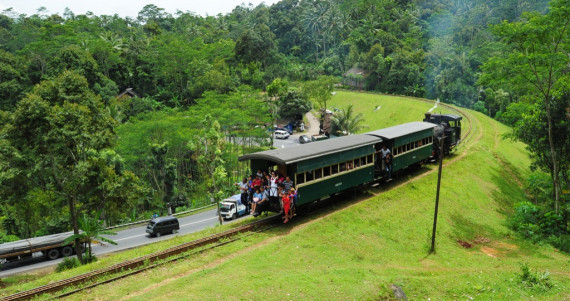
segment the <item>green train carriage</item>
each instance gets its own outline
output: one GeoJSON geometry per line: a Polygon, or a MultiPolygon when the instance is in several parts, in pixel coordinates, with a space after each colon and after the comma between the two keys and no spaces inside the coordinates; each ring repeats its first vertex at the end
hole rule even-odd
{"type": "MultiPolygon", "coordinates": [[[[368,135],[380,138],[390,151],[393,157],[392,162],[392,172],[396,172],[407,167],[424,162],[432,156],[433,140],[435,124],[424,122],[412,122],[403,124],[366,133],[368,135]]],[[[382,164],[376,169],[385,170],[385,162],[378,161],[382,164]]],[[[382,146],[378,145],[375,150],[379,151],[382,146]]]]}

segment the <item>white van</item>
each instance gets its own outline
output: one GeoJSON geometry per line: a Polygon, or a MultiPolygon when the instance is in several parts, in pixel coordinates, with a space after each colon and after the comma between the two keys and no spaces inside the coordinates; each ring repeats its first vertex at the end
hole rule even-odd
{"type": "Polygon", "coordinates": [[[287,131],[281,130],[276,130],[275,133],[275,138],[280,139],[288,139],[289,137],[289,133],[287,131]]]}

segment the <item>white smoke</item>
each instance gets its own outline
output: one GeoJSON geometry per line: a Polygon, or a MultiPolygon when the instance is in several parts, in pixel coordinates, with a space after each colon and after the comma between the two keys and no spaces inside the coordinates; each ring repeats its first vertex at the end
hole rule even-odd
{"type": "Polygon", "coordinates": [[[439,101],[440,103],[439,98],[437,98],[437,99],[434,106],[428,111],[430,113],[435,109],[437,108],[439,101]]]}

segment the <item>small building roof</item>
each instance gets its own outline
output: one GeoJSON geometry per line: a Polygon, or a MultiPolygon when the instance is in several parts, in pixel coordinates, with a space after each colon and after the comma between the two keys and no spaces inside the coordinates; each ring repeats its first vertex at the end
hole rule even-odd
{"type": "Polygon", "coordinates": [[[280,165],[286,165],[306,160],[313,158],[357,148],[367,145],[371,145],[383,141],[380,138],[367,135],[350,135],[341,137],[318,141],[296,146],[265,151],[243,155],[238,158],[239,161],[258,159],[272,161],[280,165]]]}
{"type": "Polygon", "coordinates": [[[389,140],[408,135],[414,133],[430,129],[432,129],[437,125],[427,122],[412,122],[404,124],[398,125],[392,127],[381,129],[366,133],[366,135],[369,135],[389,140]]]}
{"type": "Polygon", "coordinates": [[[127,88],[127,89],[117,96],[117,98],[121,98],[125,96],[134,97],[139,97],[137,93],[134,92],[132,88],[127,88]]]}

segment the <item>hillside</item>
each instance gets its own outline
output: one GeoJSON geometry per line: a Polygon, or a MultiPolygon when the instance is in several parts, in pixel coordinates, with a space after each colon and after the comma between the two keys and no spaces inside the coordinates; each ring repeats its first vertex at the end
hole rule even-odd
{"type": "Polygon", "coordinates": [[[479,113],[468,113],[472,115],[473,127],[471,134],[453,156],[446,159],[443,173],[437,235],[437,253],[428,256],[437,176],[435,165],[429,165],[390,184],[353,194],[352,202],[335,203],[333,210],[321,212],[308,218],[303,217],[275,230],[245,237],[238,242],[172,265],[157,269],[73,296],[76,300],[167,300],[226,300],[249,299],[278,300],[330,299],[381,300],[391,298],[391,283],[400,286],[410,300],[467,300],[506,300],[534,298],[549,300],[570,299],[570,257],[549,246],[532,245],[517,238],[504,224],[513,204],[526,198],[522,185],[530,171],[528,155],[522,144],[500,139],[509,129],[501,124],[479,113]],[[551,273],[552,289],[524,288],[518,277],[524,262],[534,271],[551,273]]]}

